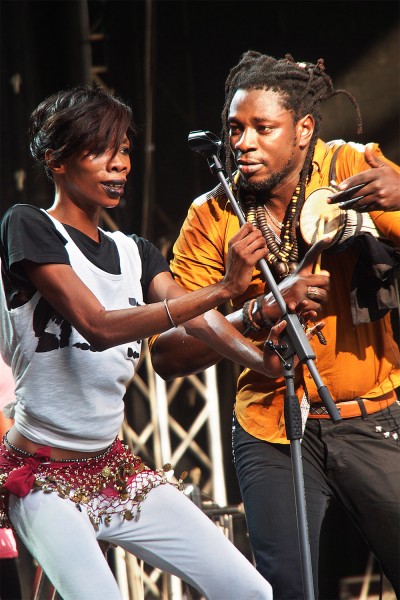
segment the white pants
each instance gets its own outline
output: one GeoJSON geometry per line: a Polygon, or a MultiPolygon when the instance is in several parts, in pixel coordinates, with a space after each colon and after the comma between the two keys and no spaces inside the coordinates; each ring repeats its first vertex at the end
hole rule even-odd
{"type": "Polygon", "coordinates": [[[123,521],[119,515],[114,516],[109,525],[100,524],[98,531],[94,530],[83,508],[81,513],[71,501],[60,498],[57,494],[38,491],[30,492],[25,498],[10,497],[9,513],[11,521],[27,548],[37,560],[61,596],[65,600],[119,600],[121,596],[115,579],[96,540],[104,540],[120,546],[148,564],[181,578],[200,591],[208,600],[272,600],[272,591],[270,585],[201,510],[173,486],[166,484],[153,489],[143,503],[139,520],[123,521]]]}

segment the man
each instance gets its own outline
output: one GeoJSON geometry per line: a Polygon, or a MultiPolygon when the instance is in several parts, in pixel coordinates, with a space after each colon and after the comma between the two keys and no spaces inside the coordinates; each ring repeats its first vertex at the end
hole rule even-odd
{"type": "MultiPolygon", "coordinates": [[[[400,238],[400,212],[393,210],[399,206],[400,168],[384,158],[377,144],[325,143],[319,138],[322,101],[336,93],[321,58],[316,65],[296,62],[290,55],[280,60],[250,50],[230,72],[225,85],[226,101],[222,114],[225,167],[234,191],[248,219],[264,233],[269,252],[266,258],[287,302],[312,302],[313,318],[319,305],[326,340],[311,339],[317,369],[342,415],[340,424],[331,422],[307,367],[300,365],[296,367],[295,386],[299,400],[308,400],[311,406],[302,441],[302,455],[315,594],[318,598],[318,549],[321,526],[330,498],[334,495],[357,524],[396,591],[400,595],[399,556],[400,524],[400,407],[395,393],[400,384],[400,354],[392,332],[390,310],[399,306],[394,283],[400,238]],[[358,198],[352,208],[362,213],[368,209],[380,239],[369,234],[351,235],[345,244],[333,243],[322,255],[320,273],[296,269],[308,246],[299,231],[300,214],[311,192],[330,185],[333,178],[343,189],[362,184],[362,189],[349,194],[350,199],[358,198]],[[330,295],[326,304],[327,271],[330,275],[330,295]],[[385,261],[384,276],[374,268],[381,263],[385,261]]],[[[245,368],[238,379],[233,430],[234,458],[257,568],[271,583],[277,600],[299,600],[303,593],[290,453],[283,414],[285,379],[269,379],[245,368]]],[[[228,240],[240,226],[221,186],[193,201],[176,244],[171,265],[176,280],[189,290],[217,281],[224,274],[228,240]]],[[[271,324],[279,318],[279,310],[257,270],[246,293],[232,301],[235,307],[244,307],[228,318],[261,345],[268,337],[271,324]]],[[[219,360],[216,354],[182,333],[182,345],[170,347],[167,333],[159,337],[152,349],[154,368],[167,379],[209,366],[219,360]],[[168,352],[168,364],[162,359],[168,352]]],[[[329,203],[321,200],[322,238],[330,230],[322,215],[329,203]]],[[[334,188],[326,194],[337,201],[334,188]]],[[[348,95],[358,111],[355,99],[348,95]]]]}

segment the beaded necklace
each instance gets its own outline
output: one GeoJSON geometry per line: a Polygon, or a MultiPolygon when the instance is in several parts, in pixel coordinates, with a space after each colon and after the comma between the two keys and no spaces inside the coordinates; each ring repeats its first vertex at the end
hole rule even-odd
{"type": "Polygon", "coordinates": [[[296,188],[286,212],[284,222],[281,224],[277,219],[278,227],[282,226],[280,239],[268,224],[266,217],[266,213],[271,217],[270,213],[267,208],[262,205],[257,205],[255,197],[251,195],[246,196],[244,200],[246,220],[251,223],[261,231],[266,241],[268,252],[266,259],[270,266],[280,278],[284,278],[290,273],[294,271],[297,266],[298,258],[298,249],[295,229],[297,208],[300,191],[300,182],[296,188]]]}

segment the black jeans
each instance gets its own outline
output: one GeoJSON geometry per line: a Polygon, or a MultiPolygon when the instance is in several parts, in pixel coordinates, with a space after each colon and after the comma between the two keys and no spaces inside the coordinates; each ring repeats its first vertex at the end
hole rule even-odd
{"type": "MultiPolygon", "coordinates": [[[[359,528],[399,597],[400,596],[400,407],[397,402],[390,407],[372,415],[346,419],[335,425],[328,419],[308,419],[301,446],[309,534],[315,594],[318,599],[318,557],[321,525],[331,497],[336,497],[359,528]]],[[[245,509],[250,540],[258,570],[272,584],[275,600],[302,600],[303,591],[291,462],[289,445],[273,444],[259,440],[245,432],[234,417],[232,440],[235,464],[245,509]]]]}

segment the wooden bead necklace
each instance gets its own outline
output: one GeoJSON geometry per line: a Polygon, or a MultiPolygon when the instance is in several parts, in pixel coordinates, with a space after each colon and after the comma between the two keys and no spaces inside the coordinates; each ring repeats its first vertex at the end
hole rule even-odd
{"type": "Polygon", "coordinates": [[[298,249],[296,235],[296,220],[298,200],[300,192],[300,184],[298,184],[293,195],[286,212],[284,222],[280,223],[277,219],[273,218],[269,210],[265,206],[256,204],[256,198],[252,195],[247,195],[244,200],[246,220],[251,223],[261,231],[267,243],[268,253],[266,257],[267,262],[279,278],[284,278],[296,269],[298,261],[298,249]],[[267,214],[281,232],[280,239],[268,224],[266,216],[267,214]]]}

